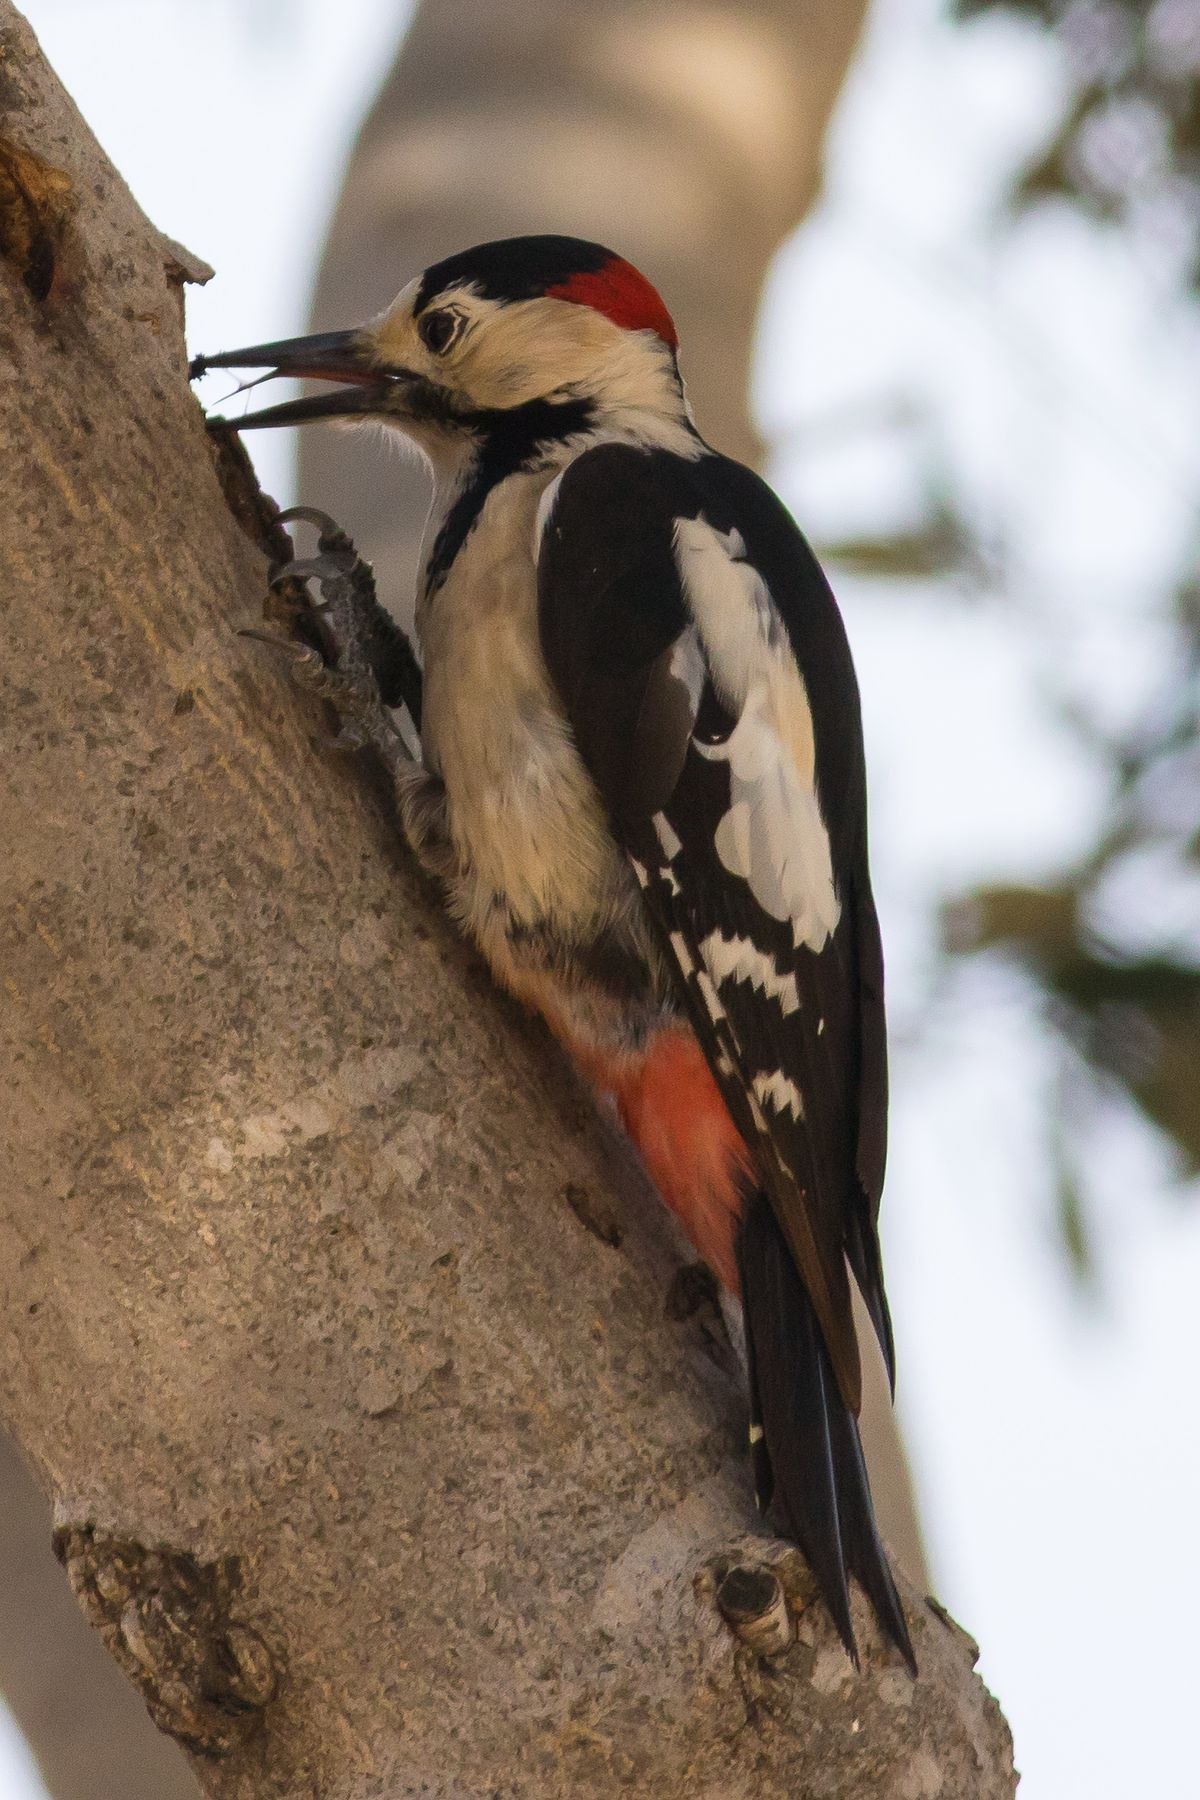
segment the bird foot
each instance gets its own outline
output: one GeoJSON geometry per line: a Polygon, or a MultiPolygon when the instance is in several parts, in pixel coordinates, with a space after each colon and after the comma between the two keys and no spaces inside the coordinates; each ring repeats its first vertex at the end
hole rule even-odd
{"type": "Polygon", "coordinates": [[[299,520],[318,527],[318,553],[315,557],[293,559],[276,565],[270,573],[274,585],[316,579],[323,597],[313,607],[321,616],[322,627],[333,637],[338,669],[352,675],[368,668],[375,679],[383,706],[390,709],[404,708],[412,725],[410,748],[417,755],[422,711],[422,671],[408,636],[378,600],[372,568],[358,553],[350,537],[324,513],[312,508],[294,508],[279,516],[283,523],[299,520]]]}
{"type": "Polygon", "coordinates": [[[318,554],[313,557],[294,557],[273,563],[267,577],[272,588],[291,580],[316,580],[322,596],[312,606],[325,617],[336,647],[338,671],[353,678],[370,669],[369,649],[376,617],[380,610],[372,568],[358,553],[352,540],[328,514],[313,508],[293,507],[278,515],[281,526],[303,521],[318,528],[318,554]]]}
{"type": "Polygon", "coordinates": [[[356,750],[370,746],[380,755],[395,779],[414,757],[396,720],[382,702],[373,672],[365,665],[351,674],[343,668],[340,654],[338,666],[329,665],[315,648],[268,632],[245,628],[238,635],[263,644],[288,659],[290,679],[307,691],[330,703],[339,715],[340,729],[335,735],[324,737],[325,747],[336,750],[356,750]]]}
{"type": "Polygon", "coordinates": [[[253,628],[240,633],[287,658],[292,681],[335,707],[340,723],[338,734],[326,740],[329,748],[352,751],[369,746],[379,754],[395,781],[419,753],[419,744],[410,738],[380,692],[379,647],[393,652],[398,639],[404,644],[419,682],[419,671],[406,640],[378,602],[371,566],[360,557],[351,539],[324,512],[297,507],[279,515],[283,525],[299,520],[318,527],[318,555],[277,561],[268,572],[270,585],[314,579],[322,597],[310,603],[321,616],[332,646],[333,662],[312,645],[253,628]]]}

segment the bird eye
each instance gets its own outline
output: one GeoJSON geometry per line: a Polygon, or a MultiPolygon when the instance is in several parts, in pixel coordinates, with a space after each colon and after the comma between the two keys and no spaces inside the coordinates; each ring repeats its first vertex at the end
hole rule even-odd
{"type": "Polygon", "coordinates": [[[432,353],[442,356],[457,338],[464,322],[461,314],[447,310],[429,312],[421,318],[418,329],[421,340],[432,353]]]}

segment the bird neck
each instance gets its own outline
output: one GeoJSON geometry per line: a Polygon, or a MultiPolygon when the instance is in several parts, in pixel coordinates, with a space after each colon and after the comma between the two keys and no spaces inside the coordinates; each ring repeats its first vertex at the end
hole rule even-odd
{"type": "Polygon", "coordinates": [[[427,601],[438,591],[492,492],[512,475],[544,470],[547,481],[583,451],[603,443],[622,442],[669,452],[694,461],[707,449],[695,428],[675,358],[664,346],[662,354],[648,354],[644,347],[608,360],[586,392],[567,390],[514,407],[474,414],[466,430],[433,461],[435,490],[427,532],[423,590],[427,601]]]}
{"type": "Polygon", "coordinates": [[[462,440],[460,457],[435,466],[435,490],[426,536],[427,546],[422,587],[427,600],[439,589],[492,492],[505,480],[524,471],[543,468],[551,472],[566,462],[589,437],[595,420],[592,405],[586,400],[551,401],[542,399],[502,412],[479,416],[471,436],[462,440]]]}

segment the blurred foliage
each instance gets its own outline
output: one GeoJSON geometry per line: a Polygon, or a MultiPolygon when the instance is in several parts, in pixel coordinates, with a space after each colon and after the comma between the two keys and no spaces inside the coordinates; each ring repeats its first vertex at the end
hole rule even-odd
{"type": "Polygon", "coordinates": [[[1040,152],[1017,174],[1011,200],[1018,208],[1049,198],[1063,198],[1096,217],[1129,227],[1144,224],[1172,231],[1181,241],[1191,286],[1200,287],[1200,7],[1195,0],[953,0],[953,14],[963,21],[986,12],[1003,12],[1051,29],[1064,46],[1071,90],[1064,115],[1040,152]]]}
{"type": "MultiPolygon", "coordinates": [[[[1056,1184],[1060,1235],[1072,1267],[1083,1277],[1091,1266],[1087,1197],[1091,1131],[1097,1104],[1131,1106],[1170,1145],[1182,1181],[1200,1176],[1200,590],[1200,555],[1191,555],[1171,594],[1148,588],[1145,616],[1170,619],[1172,648],[1155,699],[1122,735],[1112,735],[1093,721],[1077,700],[1059,699],[1057,712],[1109,775],[1109,802],[1096,841],[1078,863],[1040,886],[994,886],[944,905],[943,943],[950,956],[1000,955],[1021,971],[1058,1046],[1060,1079],[1046,1101],[1046,1144],[1056,1184]],[[1168,892],[1193,896],[1190,930],[1170,936],[1148,910],[1168,892]],[[1103,929],[1121,883],[1145,899],[1117,906],[1123,941],[1103,929]]],[[[1001,13],[1054,36],[1064,76],[1061,112],[1027,162],[1012,171],[1004,212],[1007,219],[1048,203],[1068,207],[1124,236],[1133,255],[1150,246],[1156,265],[1177,272],[1182,296],[1200,293],[1200,0],[949,0],[951,15],[965,24],[985,13],[1001,13]]],[[[865,576],[906,581],[937,579],[976,596],[1004,590],[995,553],[983,544],[969,504],[956,493],[953,468],[941,458],[935,475],[924,483],[923,511],[903,528],[820,546],[822,555],[865,576]]]]}
{"type": "MultiPolygon", "coordinates": [[[[1079,864],[1043,887],[991,887],[945,907],[943,940],[951,953],[1001,952],[1015,961],[1032,982],[1062,1050],[1064,1083],[1122,1096],[1173,1145],[1184,1179],[1200,1175],[1200,584],[1193,559],[1167,600],[1176,651],[1152,707],[1121,737],[1106,736],[1077,713],[1071,721],[1111,772],[1111,802],[1097,842],[1079,864]],[[1095,922],[1104,916],[1104,891],[1139,862],[1154,871],[1140,885],[1147,894],[1164,882],[1198,898],[1188,941],[1161,943],[1153,919],[1134,920],[1137,947],[1108,941],[1095,922]]],[[[1178,246],[1181,283],[1200,290],[1200,0],[952,0],[958,19],[996,11],[1033,22],[1058,38],[1068,79],[1063,114],[1039,152],[1013,176],[1011,208],[1024,211],[1048,200],[1068,204],[1135,239],[1148,229],[1178,246]]],[[[1077,1173],[1087,1158],[1061,1092],[1052,1102],[1048,1136],[1059,1187],[1059,1220],[1065,1246],[1075,1267],[1086,1270],[1089,1258],[1086,1210],[1077,1173]]]]}
{"type": "Polygon", "coordinates": [[[977,538],[963,511],[950,494],[929,490],[922,515],[903,528],[876,534],[865,534],[843,539],[821,539],[821,558],[861,576],[878,579],[925,580],[948,576],[979,579],[983,574],[977,538]]]}
{"type": "MultiPolygon", "coordinates": [[[[1131,921],[1147,948],[1113,943],[1095,923],[1105,912],[1105,890],[1128,869],[1142,863],[1141,891],[1152,895],[1168,883],[1185,895],[1200,896],[1200,619],[1192,583],[1183,583],[1174,598],[1180,652],[1157,706],[1125,739],[1105,740],[1078,720],[1074,721],[1106,761],[1113,785],[1102,833],[1087,855],[1045,887],[992,886],[944,907],[942,940],[953,955],[997,950],[1015,961],[1032,982],[1073,1074],[1088,1076],[1094,1091],[1122,1094],[1173,1146],[1184,1181],[1200,1174],[1200,901],[1186,942],[1157,944],[1154,919],[1131,921]]],[[[1063,1238],[1074,1265],[1087,1268],[1087,1238],[1078,1174],[1079,1158],[1062,1142],[1067,1128],[1059,1115],[1048,1121],[1063,1238]]]]}
{"type": "Polygon", "coordinates": [[[1161,953],[1127,957],[1088,932],[1081,887],[1070,883],[1057,887],[991,887],[945,907],[944,939],[951,952],[965,953],[998,948],[1017,957],[1045,997],[1051,1022],[1086,1066],[1127,1091],[1145,1115],[1175,1143],[1187,1176],[1200,1175],[1200,966],[1161,953]]]}

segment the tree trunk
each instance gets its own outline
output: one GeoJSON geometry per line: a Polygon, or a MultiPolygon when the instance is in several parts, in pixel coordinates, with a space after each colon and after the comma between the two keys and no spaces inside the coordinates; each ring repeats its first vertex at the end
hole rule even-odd
{"type": "MultiPolygon", "coordinates": [[[[608,243],[653,275],[663,289],[680,330],[684,370],[701,429],[723,452],[759,462],[763,448],[747,411],[756,313],[770,261],[817,194],[824,134],[862,23],[865,0],[634,0],[491,0],[485,8],[453,0],[423,0],[353,154],[330,232],[314,306],[314,330],[355,324],[383,306],[414,272],[472,243],[519,232],[562,231],[608,243]]],[[[355,537],[376,568],[381,595],[401,620],[411,619],[428,485],[416,462],[381,457],[375,442],[311,430],[302,436],[301,483],[304,499],[329,510],[355,537]]],[[[928,1579],[909,1475],[873,1330],[861,1330],[865,1377],[863,1435],[881,1529],[901,1564],[918,1582],[928,1579]]]]}
{"type": "Polygon", "coordinates": [[[5,989],[0,1409],[54,1499],[58,1544],[77,1594],[160,1724],[188,1746],[203,1791],[217,1797],[587,1796],[1009,1796],[1014,1785],[1008,1736],[962,1632],[905,1586],[922,1678],[913,1685],[857,1608],[865,1668],[853,1673],[793,1551],[745,1532],[749,1503],[739,1383],[710,1321],[665,1316],[675,1247],[645,1186],[538,1030],[497,1000],[401,856],[376,787],[310,740],[322,728],[264,653],[234,635],[261,608],[265,531],[245,465],[232,447],[217,456],[186,386],[179,290],[202,271],[147,223],[58,87],[9,0],[0,0],[0,343],[6,645],[0,672],[0,839],[9,846],[0,911],[5,989]],[[729,1563],[773,1568],[798,1622],[794,1644],[769,1665],[731,1633],[714,1596],[729,1563]]]}

